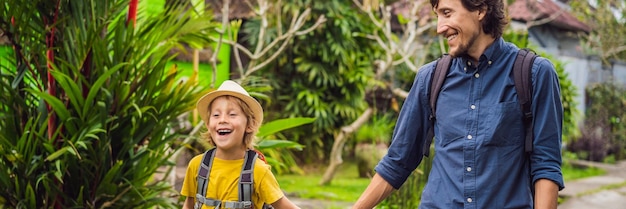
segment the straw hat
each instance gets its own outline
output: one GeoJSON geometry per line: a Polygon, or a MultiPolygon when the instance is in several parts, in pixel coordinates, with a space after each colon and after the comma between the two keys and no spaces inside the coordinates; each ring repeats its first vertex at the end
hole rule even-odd
{"type": "Polygon", "coordinates": [[[197,109],[203,121],[208,124],[209,105],[216,97],[227,95],[236,97],[240,99],[250,107],[253,113],[254,117],[258,122],[259,125],[262,124],[263,118],[263,110],[260,104],[257,100],[250,96],[248,92],[236,82],[229,80],[225,80],[220,86],[217,90],[211,92],[206,94],[199,99],[197,103],[197,109]]]}

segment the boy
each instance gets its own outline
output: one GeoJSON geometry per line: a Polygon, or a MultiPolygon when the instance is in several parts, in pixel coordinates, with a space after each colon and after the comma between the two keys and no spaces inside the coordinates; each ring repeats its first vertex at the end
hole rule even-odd
{"type": "Polygon", "coordinates": [[[181,191],[181,195],[186,196],[183,209],[200,208],[262,208],[265,203],[269,203],[273,207],[277,209],[288,208],[299,208],[284,195],[279,186],[268,165],[260,159],[255,159],[253,174],[253,185],[252,204],[245,207],[230,207],[234,205],[241,205],[239,201],[239,182],[244,162],[244,157],[248,151],[253,149],[255,136],[263,120],[263,111],[261,105],[253,98],[238,84],[232,81],[225,81],[218,89],[201,97],[197,103],[197,109],[208,130],[202,136],[208,139],[209,143],[215,147],[213,151],[214,157],[210,167],[206,196],[197,198],[198,186],[198,177],[203,154],[194,157],[189,163],[181,191]]]}

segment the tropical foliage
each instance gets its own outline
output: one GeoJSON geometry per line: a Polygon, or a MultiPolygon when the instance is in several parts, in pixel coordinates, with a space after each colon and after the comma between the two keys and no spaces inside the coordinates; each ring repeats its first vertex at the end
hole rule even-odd
{"type": "Polygon", "coordinates": [[[268,157],[267,160],[270,165],[272,165],[272,170],[277,174],[292,172],[303,174],[303,172],[297,164],[292,155],[286,154],[290,150],[301,150],[304,148],[301,144],[288,140],[281,140],[279,136],[282,131],[314,122],[315,118],[292,117],[294,118],[280,119],[265,123],[261,126],[257,136],[260,140],[256,147],[268,157]]]}
{"type": "MultiPolygon", "coordinates": [[[[297,128],[297,131],[286,137],[297,141],[305,146],[301,158],[310,161],[322,158],[329,153],[334,137],[335,132],[343,125],[351,123],[363,110],[366,106],[364,99],[364,90],[369,80],[373,75],[373,60],[380,52],[374,42],[355,35],[360,33],[369,34],[373,27],[367,24],[361,24],[368,19],[362,14],[352,11],[352,1],[316,1],[299,0],[287,2],[283,1],[283,8],[284,14],[275,14],[275,18],[290,19],[291,11],[296,11],[302,8],[311,8],[311,19],[323,15],[328,19],[320,28],[310,33],[296,38],[274,64],[263,71],[274,88],[272,95],[272,102],[267,110],[275,114],[269,117],[282,118],[297,116],[313,117],[318,118],[313,124],[297,128]]],[[[243,26],[247,34],[256,34],[261,25],[260,20],[254,20],[243,26]]],[[[271,34],[278,31],[266,31],[271,34]]],[[[253,46],[259,42],[251,42],[253,46]]],[[[279,28],[284,26],[273,26],[279,28]]]]}
{"type": "Polygon", "coordinates": [[[623,26],[626,24],[626,2],[622,0],[571,0],[570,3],[572,10],[581,20],[592,27],[590,33],[582,37],[582,45],[585,53],[599,56],[604,61],[607,63],[612,60],[617,60],[626,61],[626,37],[623,35],[626,34],[626,27],[623,26]]]}
{"type": "Polygon", "coordinates": [[[175,5],[152,16],[140,15],[137,0],[122,0],[104,1],[34,0],[27,3],[9,0],[0,4],[0,25],[14,50],[11,56],[0,57],[11,64],[0,71],[0,205],[10,208],[151,208],[155,206],[175,208],[175,201],[166,194],[172,187],[165,182],[151,181],[158,168],[169,163],[167,159],[172,152],[171,142],[178,136],[170,126],[175,117],[191,109],[199,92],[194,75],[185,81],[179,81],[176,67],[166,69],[166,63],[172,58],[168,53],[172,47],[178,47],[183,41],[189,45],[199,47],[209,45],[207,33],[214,28],[211,13],[193,14],[184,9],[186,5],[175,5]]]}

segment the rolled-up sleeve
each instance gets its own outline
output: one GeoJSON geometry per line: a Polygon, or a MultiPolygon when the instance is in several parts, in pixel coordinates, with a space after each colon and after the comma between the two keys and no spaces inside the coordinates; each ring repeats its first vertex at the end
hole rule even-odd
{"type": "Polygon", "coordinates": [[[430,126],[429,118],[430,110],[428,103],[428,93],[430,82],[430,76],[434,68],[434,61],[420,68],[417,74],[413,84],[406,99],[403,104],[394,130],[390,147],[388,152],[378,164],[375,169],[378,174],[395,188],[399,189],[409,176],[416,168],[422,160],[424,143],[427,132],[430,126]]]}
{"type": "Polygon", "coordinates": [[[564,182],[560,166],[562,161],[561,156],[563,109],[560,94],[560,86],[558,76],[552,64],[544,58],[538,57],[533,64],[533,79],[534,85],[533,94],[532,109],[534,120],[533,124],[534,142],[533,141],[534,148],[531,157],[531,165],[532,179],[533,183],[540,179],[547,179],[551,180],[557,184],[560,190],[564,188],[564,182]]]}

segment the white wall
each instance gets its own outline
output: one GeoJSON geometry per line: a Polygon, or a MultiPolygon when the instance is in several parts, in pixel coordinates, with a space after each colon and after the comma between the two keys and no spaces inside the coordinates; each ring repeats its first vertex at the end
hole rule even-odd
{"type": "Polygon", "coordinates": [[[626,63],[621,62],[617,62],[613,64],[613,76],[615,80],[616,83],[622,84],[622,86],[626,88],[626,63]]]}
{"type": "Polygon", "coordinates": [[[585,108],[585,88],[588,84],[589,70],[589,61],[573,57],[564,56],[560,56],[559,60],[564,63],[564,70],[567,74],[567,76],[572,82],[576,89],[577,96],[574,99],[577,104],[576,108],[578,109],[579,113],[576,118],[580,123],[584,114],[585,108]]]}

